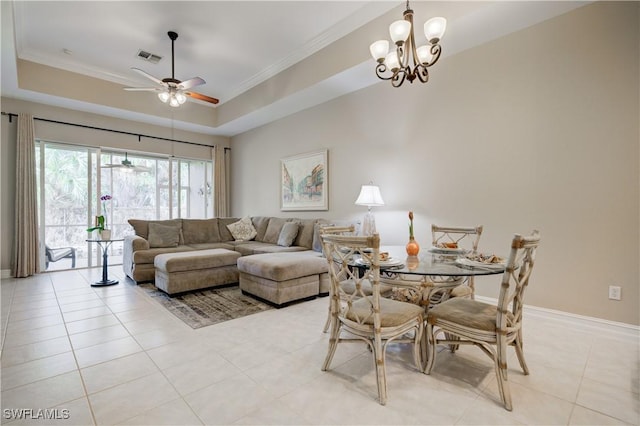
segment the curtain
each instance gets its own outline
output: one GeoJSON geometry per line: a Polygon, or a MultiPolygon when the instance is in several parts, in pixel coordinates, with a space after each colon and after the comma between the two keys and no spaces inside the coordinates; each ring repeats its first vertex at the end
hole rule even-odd
{"type": "Polygon", "coordinates": [[[228,171],[230,150],[217,144],[214,149],[214,217],[229,217],[229,212],[228,175],[228,171]]]}
{"type": "Polygon", "coordinates": [[[18,119],[16,166],[15,228],[14,235],[14,257],[14,277],[27,277],[40,272],[37,201],[35,151],[35,136],[33,115],[20,113],[18,119]]]}

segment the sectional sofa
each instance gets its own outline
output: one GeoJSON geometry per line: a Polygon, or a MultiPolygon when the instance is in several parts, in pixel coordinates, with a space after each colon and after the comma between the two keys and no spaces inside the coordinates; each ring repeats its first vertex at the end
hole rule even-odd
{"type": "Polygon", "coordinates": [[[255,216],[257,217],[233,218],[150,220],[130,219],[135,235],[125,236],[123,255],[123,268],[126,275],[136,282],[154,281],[158,287],[170,294],[238,282],[243,291],[278,305],[328,292],[326,261],[322,257],[319,230],[323,225],[335,223],[321,218],[307,219],[255,216]],[[222,261],[212,260],[215,256],[222,261]]]}

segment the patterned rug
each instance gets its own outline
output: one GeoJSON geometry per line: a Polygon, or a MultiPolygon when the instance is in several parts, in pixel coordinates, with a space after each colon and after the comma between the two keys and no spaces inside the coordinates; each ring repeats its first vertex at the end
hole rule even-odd
{"type": "Polygon", "coordinates": [[[149,295],[190,327],[195,329],[237,318],[272,309],[272,306],[248,296],[243,295],[237,285],[226,287],[196,291],[173,297],[159,290],[151,283],[142,283],[138,286],[143,288],[149,295]]]}

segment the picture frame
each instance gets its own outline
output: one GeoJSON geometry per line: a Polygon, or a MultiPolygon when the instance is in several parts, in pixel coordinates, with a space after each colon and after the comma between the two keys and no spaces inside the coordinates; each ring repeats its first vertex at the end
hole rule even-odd
{"type": "Polygon", "coordinates": [[[328,149],[281,158],[281,189],[280,193],[281,211],[317,211],[328,210],[328,174],[327,169],[328,149]]]}

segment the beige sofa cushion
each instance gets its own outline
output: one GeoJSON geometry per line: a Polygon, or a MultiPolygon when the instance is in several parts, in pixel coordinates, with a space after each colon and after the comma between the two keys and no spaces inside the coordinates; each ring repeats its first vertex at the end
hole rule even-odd
{"type": "Polygon", "coordinates": [[[314,226],[317,220],[315,219],[295,219],[299,224],[299,230],[293,245],[300,246],[304,247],[308,249],[312,249],[313,236],[314,230],[314,226]]]}
{"type": "MultiPolygon", "coordinates": [[[[135,234],[145,239],[148,239],[148,227],[149,223],[158,223],[162,225],[178,225],[182,232],[182,219],[155,220],[128,219],[128,223],[133,227],[135,234]]],[[[179,243],[180,245],[184,244],[182,233],[180,231],[179,243]]]]}
{"type": "Polygon", "coordinates": [[[249,241],[247,242],[234,242],[234,250],[239,252],[244,256],[248,255],[266,253],[295,252],[304,251],[309,250],[304,247],[294,246],[285,247],[268,243],[259,242],[255,241],[249,241]]]}
{"type": "Polygon", "coordinates": [[[234,241],[233,236],[227,227],[229,225],[241,219],[239,218],[218,218],[218,225],[220,236],[220,240],[224,242],[227,241],[234,241]]]}
{"type": "Polygon", "coordinates": [[[156,256],[154,266],[158,269],[168,273],[175,272],[189,271],[207,269],[235,265],[237,260],[240,256],[240,253],[224,249],[210,249],[191,252],[175,253],[167,253],[156,256]]]}
{"type": "Polygon", "coordinates": [[[182,225],[184,244],[217,243],[221,241],[217,218],[212,218],[210,219],[182,219],[182,225]]]}
{"type": "Polygon", "coordinates": [[[160,254],[169,253],[173,253],[193,251],[196,250],[190,246],[180,245],[176,247],[166,248],[151,248],[147,250],[138,250],[133,253],[133,261],[136,265],[145,264],[149,264],[153,265],[155,257],[160,254]]]}
{"type": "Polygon", "coordinates": [[[275,281],[284,281],[311,275],[326,273],[328,271],[328,267],[326,259],[310,251],[296,253],[271,253],[240,257],[237,262],[238,270],[256,276],[269,279],[275,281]]]}
{"type": "Polygon", "coordinates": [[[284,218],[271,217],[264,236],[263,241],[264,242],[273,244],[277,244],[280,233],[284,225],[288,220],[284,218]]]}
{"type": "Polygon", "coordinates": [[[148,240],[150,248],[158,248],[177,247],[179,243],[180,226],[174,225],[166,225],[153,222],[148,224],[148,240]]]}
{"type": "Polygon", "coordinates": [[[256,233],[255,241],[263,242],[265,233],[266,232],[270,217],[256,216],[257,217],[252,217],[252,221],[253,225],[256,230],[257,234],[256,233]]]}

